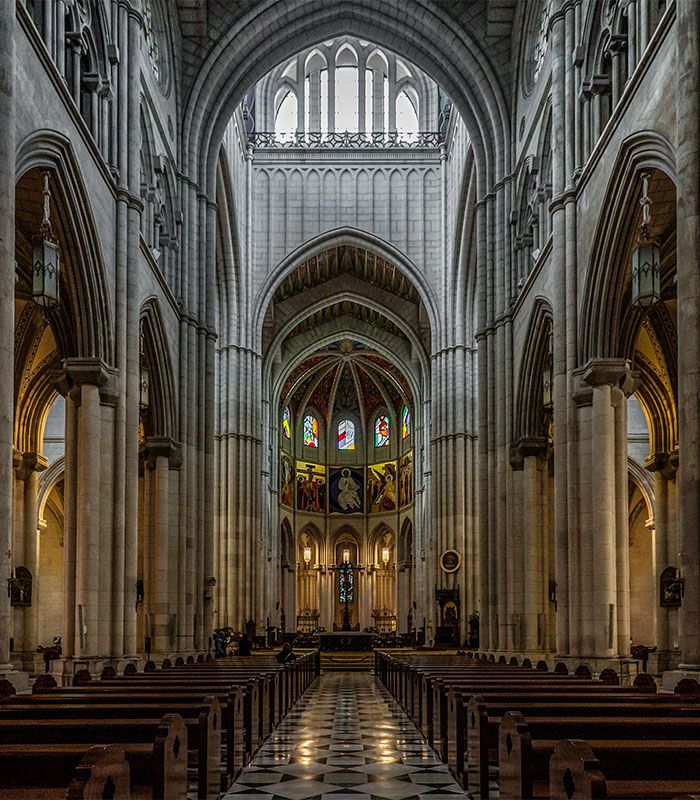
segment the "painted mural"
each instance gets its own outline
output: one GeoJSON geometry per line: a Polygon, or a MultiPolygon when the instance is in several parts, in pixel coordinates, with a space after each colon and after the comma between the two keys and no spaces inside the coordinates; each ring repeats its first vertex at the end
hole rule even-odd
{"type": "Polygon", "coordinates": [[[324,513],[326,508],[326,466],[302,461],[296,461],[296,483],[297,511],[316,513],[324,513]]]}
{"type": "Polygon", "coordinates": [[[329,485],[329,512],[334,513],[359,513],[364,511],[364,482],[362,470],[347,468],[334,469],[330,472],[329,485]]]}
{"type": "Polygon", "coordinates": [[[369,513],[377,513],[397,510],[397,471],[396,462],[392,461],[369,466],[367,470],[367,504],[369,513]]]}
{"type": "Polygon", "coordinates": [[[292,508],[294,507],[294,495],[295,491],[294,470],[292,458],[287,454],[283,452],[280,455],[280,501],[282,505],[292,508]]]}
{"type": "Polygon", "coordinates": [[[413,452],[409,451],[400,458],[399,465],[399,506],[402,508],[413,502],[413,452]]]}

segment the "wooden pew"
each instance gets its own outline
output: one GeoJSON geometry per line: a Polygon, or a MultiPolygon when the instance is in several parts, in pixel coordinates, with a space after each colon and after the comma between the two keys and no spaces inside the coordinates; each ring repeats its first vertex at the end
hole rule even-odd
{"type": "MultiPolygon", "coordinates": [[[[700,717],[659,718],[609,715],[605,717],[530,717],[526,719],[520,712],[507,712],[499,722],[499,787],[502,797],[532,796],[534,780],[538,782],[539,790],[546,786],[549,759],[558,740],[575,736],[595,742],[612,776],[625,780],[647,767],[652,771],[655,763],[660,771],[667,764],[675,763],[676,774],[700,777],[694,756],[700,754],[700,717]],[[691,760],[686,762],[685,755],[691,756],[691,760]]],[[[484,780],[477,788],[476,781],[477,769],[472,774],[472,761],[469,765],[469,791],[484,797],[489,788],[484,780]]],[[[685,790],[686,786],[675,788],[674,793],[685,790]]],[[[700,779],[695,786],[700,790],[700,779]]],[[[483,760],[480,774],[483,778],[483,760]]]]}
{"type": "MultiPolygon", "coordinates": [[[[615,779],[607,776],[601,766],[601,761],[608,762],[618,754],[614,747],[577,740],[563,740],[555,744],[549,766],[549,786],[548,797],[552,800],[592,800],[596,798],[633,798],[637,800],[662,800],[676,797],[697,795],[700,791],[700,782],[696,779],[685,780],[674,776],[673,770],[682,766],[683,742],[674,743],[675,750],[666,749],[667,767],[664,763],[663,753],[657,758],[652,758],[655,742],[640,743],[636,749],[638,772],[634,778],[615,779]],[[651,763],[657,772],[649,776],[645,771],[645,763],[651,763]]],[[[687,757],[697,759],[697,754],[690,750],[687,757]]]]}
{"type": "MultiPolygon", "coordinates": [[[[143,718],[144,713],[155,715],[155,709],[147,705],[141,707],[141,715],[130,720],[138,725],[138,733],[132,735],[122,727],[109,728],[113,722],[119,722],[122,706],[72,704],[50,707],[54,711],[62,711],[63,716],[43,720],[35,714],[42,706],[20,705],[13,716],[11,708],[3,707],[4,714],[0,726],[0,741],[6,742],[14,738],[16,743],[0,749],[0,764],[3,754],[15,759],[24,747],[25,753],[31,753],[34,746],[36,757],[43,747],[46,752],[53,750],[55,759],[66,761],[83,751],[93,741],[89,733],[73,734],[72,730],[75,725],[94,731],[94,711],[101,711],[99,730],[94,734],[101,741],[119,740],[124,743],[128,760],[139,759],[141,775],[145,769],[143,758],[149,755],[149,745],[139,738],[145,724],[146,734],[153,720],[143,718]],[[17,738],[27,740],[23,730],[19,736],[5,733],[8,724],[21,729],[27,724],[36,728],[30,742],[16,742],[17,738]],[[50,726],[52,721],[61,725],[59,741],[50,726]]],[[[163,715],[163,720],[177,719],[185,734],[184,739],[178,729],[179,743],[173,738],[173,748],[182,750],[187,761],[187,728],[190,728],[191,761],[197,767],[200,790],[199,797],[203,799],[218,797],[218,793],[204,793],[203,786],[222,785],[221,762],[221,708],[217,698],[211,695],[201,704],[197,704],[196,712],[186,721],[180,714],[170,712],[163,715]]],[[[162,722],[156,734],[156,744],[163,735],[162,722]]]]}
{"type": "MultiPolygon", "coordinates": [[[[66,796],[66,786],[71,785],[68,791],[85,792],[85,786],[96,788],[109,782],[110,775],[113,785],[117,785],[116,777],[125,778],[126,796],[131,788],[132,797],[160,799],[187,800],[187,731],[182,718],[177,715],[166,715],[159,724],[154,741],[150,743],[121,743],[117,745],[93,745],[77,742],[6,744],[0,745],[0,799],[15,800],[20,797],[41,797],[66,796]]],[[[122,793],[110,795],[97,794],[96,797],[110,796],[122,798],[122,793]]]]}

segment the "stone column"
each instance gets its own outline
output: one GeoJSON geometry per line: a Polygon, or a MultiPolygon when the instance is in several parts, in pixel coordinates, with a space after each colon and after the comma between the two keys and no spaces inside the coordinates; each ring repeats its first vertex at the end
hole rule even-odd
{"type": "Polygon", "coordinates": [[[170,650],[170,615],[178,610],[169,606],[170,584],[177,576],[171,576],[169,568],[169,550],[177,543],[170,539],[169,509],[171,470],[178,468],[181,462],[178,445],[169,438],[149,437],[146,441],[146,452],[150,467],[145,476],[151,476],[154,499],[150,535],[147,540],[150,547],[149,566],[149,573],[145,576],[145,591],[151,616],[152,651],[156,654],[163,655],[170,650]]]}
{"type": "Polygon", "coordinates": [[[33,581],[31,605],[24,609],[24,616],[23,634],[20,642],[15,638],[15,650],[22,650],[23,668],[33,672],[34,666],[34,655],[36,648],[40,643],[38,639],[38,549],[37,545],[38,525],[38,474],[48,466],[46,459],[40,454],[27,452],[21,454],[16,464],[15,475],[21,483],[23,498],[23,552],[22,564],[30,571],[33,581]]]}
{"type": "MultiPolygon", "coordinates": [[[[15,103],[15,4],[8,0],[0,4],[0,122],[0,265],[0,297],[5,299],[3,312],[0,316],[0,372],[5,378],[0,389],[0,586],[4,587],[11,574],[12,496],[12,472],[14,397],[11,377],[14,373],[14,304],[15,276],[13,266],[15,258],[15,103]]],[[[0,591],[0,672],[9,671],[10,601],[6,591],[0,591]]]]}
{"type": "Polygon", "coordinates": [[[68,642],[64,642],[64,657],[91,658],[103,654],[98,653],[98,628],[100,593],[99,581],[101,556],[100,547],[101,497],[100,493],[102,428],[101,423],[100,388],[112,381],[115,373],[98,359],[88,358],[64,359],[61,379],[62,393],[67,394],[66,411],[66,448],[64,536],[65,584],[65,605],[66,621],[70,635],[69,619],[73,618],[74,634],[72,653],[68,642]]]}
{"type": "Polygon", "coordinates": [[[592,585],[581,585],[581,618],[590,631],[591,638],[586,644],[593,647],[593,652],[583,654],[603,658],[611,658],[617,655],[627,655],[629,650],[629,541],[627,504],[628,500],[626,403],[637,382],[628,362],[622,359],[593,359],[583,370],[583,381],[593,388],[590,431],[591,451],[590,474],[590,499],[592,505],[589,530],[582,530],[581,559],[590,563],[593,580],[592,585]]]}
{"type": "Polygon", "coordinates": [[[678,0],[675,27],[677,37],[677,81],[676,86],[677,132],[676,160],[677,166],[677,252],[679,443],[679,534],[682,574],[685,581],[685,593],[680,612],[682,661],[693,669],[700,669],[700,305],[700,273],[696,267],[700,249],[700,107],[700,15],[695,0],[678,0]]]}
{"type": "Polygon", "coordinates": [[[523,652],[541,652],[546,646],[540,634],[540,623],[547,611],[545,607],[547,563],[545,557],[546,550],[544,544],[547,528],[547,521],[543,515],[543,499],[545,492],[542,477],[543,458],[547,452],[547,439],[538,437],[521,438],[516,448],[516,458],[511,461],[514,467],[522,469],[523,477],[522,509],[517,509],[516,514],[522,515],[523,525],[523,558],[522,562],[523,578],[522,632],[521,647],[523,652]]]}

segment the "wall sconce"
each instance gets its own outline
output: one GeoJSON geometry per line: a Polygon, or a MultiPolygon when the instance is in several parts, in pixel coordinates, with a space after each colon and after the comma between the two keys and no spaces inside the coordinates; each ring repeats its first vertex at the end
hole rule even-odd
{"type": "Polygon", "coordinates": [[[349,549],[344,549],[343,552],[343,563],[348,564],[350,563],[350,553],[349,549]]]}
{"type": "Polygon", "coordinates": [[[46,308],[52,308],[59,304],[60,249],[53,235],[50,219],[50,202],[49,173],[45,173],[44,178],[43,201],[43,219],[41,225],[41,234],[32,238],[33,257],[32,270],[32,294],[34,302],[46,308]]]}
{"type": "Polygon", "coordinates": [[[308,547],[304,547],[303,554],[303,559],[307,567],[309,566],[311,559],[311,547],[307,546],[308,547]]]}
{"type": "Polygon", "coordinates": [[[382,561],[384,565],[385,569],[387,565],[388,565],[390,557],[390,549],[387,547],[383,547],[382,550],[382,561]]]}

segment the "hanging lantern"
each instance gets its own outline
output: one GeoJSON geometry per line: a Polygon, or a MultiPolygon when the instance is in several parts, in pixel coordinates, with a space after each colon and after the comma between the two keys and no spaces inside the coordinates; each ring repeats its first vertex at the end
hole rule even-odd
{"type": "Polygon", "coordinates": [[[643,185],[640,203],[642,207],[642,221],[636,247],[632,254],[632,304],[643,310],[649,308],[661,300],[660,275],[660,254],[658,244],[649,235],[651,201],[648,196],[648,173],[642,176],[643,185]]]}
{"type": "Polygon", "coordinates": [[[60,251],[57,241],[54,239],[50,219],[50,201],[49,176],[47,172],[44,177],[43,204],[43,218],[41,226],[41,235],[33,237],[32,295],[35,302],[45,308],[55,307],[59,301],[60,251]]]}
{"type": "Polygon", "coordinates": [[[383,547],[382,550],[382,561],[385,567],[388,565],[390,558],[390,549],[387,547],[383,547]]]}
{"type": "Polygon", "coordinates": [[[543,406],[546,408],[551,408],[553,404],[553,378],[552,361],[548,358],[545,363],[542,374],[543,406]]]}
{"type": "Polygon", "coordinates": [[[303,557],[304,561],[307,566],[310,564],[311,558],[311,547],[307,546],[305,546],[303,552],[303,557]]]}
{"type": "Polygon", "coordinates": [[[344,551],[343,549],[343,563],[345,564],[349,564],[350,560],[350,553],[349,549],[345,549],[344,551]]]}
{"type": "Polygon", "coordinates": [[[139,391],[140,389],[139,399],[140,405],[142,409],[146,409],[149,407],[150,379],[150,374],[148,368],[142,365],[140,373],[140,378],[139,391]]]}

